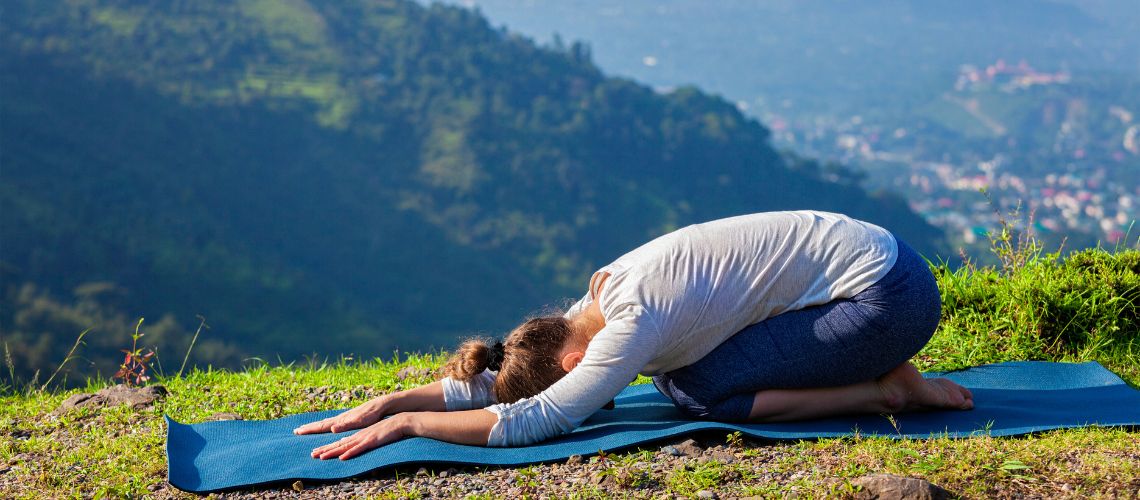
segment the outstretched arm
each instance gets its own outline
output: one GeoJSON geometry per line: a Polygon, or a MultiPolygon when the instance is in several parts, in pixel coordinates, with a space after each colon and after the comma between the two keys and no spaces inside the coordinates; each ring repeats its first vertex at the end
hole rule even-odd
{"type": "Polygon", "coordinates": [[[310,423],[294,429],[295,434],[310,434],[330,432],[337,433],[366,427],[380,421],[384,416],[413,411],[445,411],[444,394],[441,381],[437,381],[430,384],[407,390],[380,396],[336,416],[310,423]]]}
{"type": "Polygon", "coordinates": [[[402,413],[378,422],[359,432],[333,443],[314,449],[310,455],[314,458],[326,459],[337,458],[344,460],[358,456],[370,450],[404,438],[413,436],[428,437],[452,443],[483,446],[487,444],[489,434],[497,419],[496,415],[486,410],[479,410],[444,412],[420,412],[402,413]]]}

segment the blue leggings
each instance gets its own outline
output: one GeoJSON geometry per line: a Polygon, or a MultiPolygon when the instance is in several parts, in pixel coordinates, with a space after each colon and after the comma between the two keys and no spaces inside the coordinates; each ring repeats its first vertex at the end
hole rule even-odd
{"type": "Polygon", "coordinates": [[[719,421],[745,421],[749,416],[756,392],[761,390],[844,386],[877,378],[911,358],[929,341],[939,322],[941,310],[940,292],[927,263],[911,248],[899,239],[897,262],[883,278],[853,297],[780,314],[741,330],[694,364],[654,377],[655,386],[688,416],[719,421]]]}

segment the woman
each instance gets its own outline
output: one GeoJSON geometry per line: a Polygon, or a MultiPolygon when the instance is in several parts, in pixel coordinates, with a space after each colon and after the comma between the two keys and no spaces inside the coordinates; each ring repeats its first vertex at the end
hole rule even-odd
{"type": "Polygon", "coordinates": [[[656,387],[691,417],[729,421],[778,422],[852,413],[874,413],[929,409],[970,409],[973,405],[971,392],[945,379],[925,380],[908,361],[930,339],[940,318],[940,295],[925,260],[880,227],[837,214],[801,211],[752,214],[686,227],[645,244],[593,274],[586,295],[564,315],[527,320],[494,346],[479,340],[466,342],[446,366],[448,378],[422,387],[380,397],[340,415],[295,429],[300,434],[366,429],[312,452],[313,458],[349,458],[406,436],[422,436],[463,444],[498,446],[526,445],[572,430],[613,398],[640,373],[653,376],[656,387]]]}

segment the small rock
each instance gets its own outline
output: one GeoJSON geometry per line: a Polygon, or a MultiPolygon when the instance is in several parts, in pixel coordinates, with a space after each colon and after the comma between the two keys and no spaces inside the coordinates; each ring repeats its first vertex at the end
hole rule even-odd
{"type": "Polygon", "coordinates": [[[414,474],[418,477],[428,476],[428,471],[426,468],[422,467],[414,474]]]}
{"type": "Polygon", "coordinates": [[[447,470],[443,471],[441,471],[438,475],[439,478],[444,478],[448,477],[451,473],[447,470]]]}
{"type": "Polygon", "coordinates": [[[725,451],[716,451],[711,454],[712,459],[725,464],[733,463],[735,461],[735,457],[732,453],[725,451]]]}
{"type": "Polygon", "coordinates": [[[856,478],[852,483],[863,488],[856,494],[856,498],[886,500],[907,499],[930,500],[951,498],[950,493],[940,487],[922,479],[897,476],[890,474],[873,474],[856,478]]]}
{"type": "Polygon", "coordinates": [[[1067,483],[1063,483],[1060,489],[1063,491],[1068,492],[1069,492],[1073,489],[1071,485],[1067,483]]]}
{"type": "Polygon", "coordinates": [[[85,405],[91,399],[96,395],[93,394],[82,393],[78,394],[74,394],[63,401],[59,409],[62,410],[67,410],[85,405]]]}
{"type": "Polygon", "coordinates": [[[206,418],[207,421],[237,421],[244,420],[242,416],[236,413],[226,412],[218,412],[213,414],[206,418]]]}
{"type": "Polygon", "coordinates": [[[300,492],[304,490],[304,486],[302,482],[303,481],[298,480],[293,483],[292,484],[292,489],[295,491],[300,492]]]}
{"type": "Polygon", "coordinates": [[[81,407],[97,407],[114,406],[122,404],[129,404],[132,408],[141,409],[165,397],[170,392],[163,386],[157,385],[142,387],[130,387],[120,384],[111,387],[105,388],[93,394],[77,394],[70,397],[61,404],[59,411],[66,411],[81,407]]]}
{"type": "Polygon", "coordinates": [[[604,487],[612,485],[614,482],[614,478],[612,474],[594,473],[591,477],[591,483],[595,485],[604,487]]]}
{"type": "Polygon", "coordinates": [[[688,439],[676,445],[675,448],[684,455],[691,456],[697,456],[703,454],[703,449],[694,439],[688,439]]]}
{"type": "Polygon", "coordinates": [[[697,498],[708,499],[716,499],[717,495],[713,492],[708,490],[701,490],[697,492],[697,498]]]}
{"type": "Polygon", "coordinates": [[[575,465],[583,463],[583,459],[582,455],[574,454],[569,457],[566,462],[567,465],[575,465]]]}
{"type": "Polygon", "coordinates": [[[661,451],[668,454],[672,456],[681,456],[684,454],[675,447],[671,446],[664,446],[661,451]]]}

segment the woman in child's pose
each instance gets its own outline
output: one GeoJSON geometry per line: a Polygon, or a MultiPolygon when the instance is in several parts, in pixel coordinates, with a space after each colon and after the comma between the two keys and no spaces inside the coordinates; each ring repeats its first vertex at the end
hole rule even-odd
{"type": "Polygon", "coordinates": [[[940,295],[927,264],[915,251],[882,228],[837,214],[802,211],[752,214],[690,226],[652,240],[592,274],[587,294],[562,316],[530,318],[499,343],[466,341],[446,366],[448,377],[426,386],[382,396],[342,414],[297,428],[296,434],[364,430],[312,451],[313,458],[349,458],[407,436],[423,436],[456,443],[495,446],[526,445],[570,431],[607,403],[640,373],[652,376],[656,387],[692,418],[727,421],[778,422],[853,413],[897,412],[921,409],[972,409],[971,392],[947,379],[924,379],[908,361],[932,336],[940,317],[940,295]]]}

